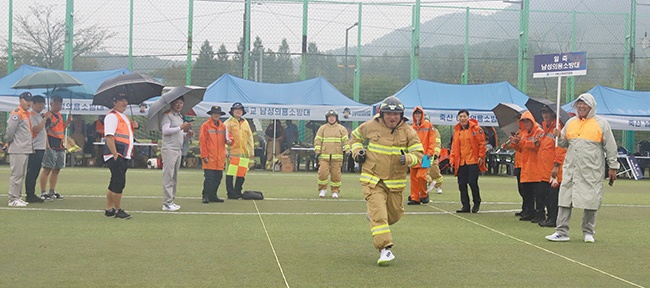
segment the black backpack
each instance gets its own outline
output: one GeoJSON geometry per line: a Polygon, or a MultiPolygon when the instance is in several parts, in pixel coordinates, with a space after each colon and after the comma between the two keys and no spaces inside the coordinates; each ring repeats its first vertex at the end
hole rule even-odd
{"type": "Polygon", "coordinates": [[[242,195],[242,199],[247,200],[263,200],[264,198],[263,193],[259,191],[244,191],[242,195]]]}

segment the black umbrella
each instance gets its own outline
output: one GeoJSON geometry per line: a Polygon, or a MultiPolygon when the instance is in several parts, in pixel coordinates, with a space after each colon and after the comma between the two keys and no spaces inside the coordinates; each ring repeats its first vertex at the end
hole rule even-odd
{"type": "MultiPolygon", "coordinates": [[[[529,98],[525,105],[532,114],[536,121],[541,124],[543,121],[541,110],[543,107],[547,107],[557,115],[557,104],[547,99],[539,99],[529,98]]],[[[559,118],[562,123],[566,123],[571,117],[564,109],[560,108],[560,114],[559,118]]]]}
{"type": "Polygon", "coordinates": [[[500,103],[496,106],[492,110],[497,119],[500,128],[507,136],[514,135],[519,129],[519,120],[521,116],[526,110],[520,106],[512,103],[500,103]]]}
{"type": "Polygon", "coordinates": [[[109,108],[113,108],[113,97],[119,93],[125,93],[130,105],[137,105],[148,99],[161,95],[164,85],[149,76],[137,73],[133,73],[131,74],[123,74],[107,80],[102,83],[95,93],[92,104],[95,105],[101,105],[109,108]]]}
{"type": "Polygon", "coordinates": [[[178,86],[166,93],[165,93],[157,100],[152,104],[148,111],[146,130],[160,130],[160,122],[165,111],[169,110],[169,104],[173,101],[182,96],[184,99],[183,109],[179,112],[184,115],[185,115],[196,105],[202,101],[206,90],[206,87],[190,86],[178,86]]]}

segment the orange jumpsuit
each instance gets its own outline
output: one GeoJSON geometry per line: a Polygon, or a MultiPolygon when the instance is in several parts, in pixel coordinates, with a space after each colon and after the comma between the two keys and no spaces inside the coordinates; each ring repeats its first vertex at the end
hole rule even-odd
{"type": "MultiPolygon", "coordinates": [[[[412,127],[416,132],[424,150],[424,155],[427,155],[430,161],[435,153],[436,143],[436,134],[432,124],[428,121],[424,119],[424,111],[419,105],[413,109],[413,122],[412,127]],[[417,124],[414,113],[419,110],[422,114],[421,119],[417,124]]],[[[427,182],[428,168],[422,168],[421,162],[411,168],[410,173],[411,188],[410,195],[410,199],[416,202],[420,202],[420,199],[428,196],[427,189],[427,182]]]]}

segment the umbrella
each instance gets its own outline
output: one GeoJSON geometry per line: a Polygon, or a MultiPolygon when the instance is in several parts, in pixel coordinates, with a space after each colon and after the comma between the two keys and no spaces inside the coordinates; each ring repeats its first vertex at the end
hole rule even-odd
{"type": "Polygon", "coordinates": [[[184,104],[182,109],[180,112],[184,115],[191,111],[193,107],[202,101],[206,90],[206,87],[188,86],[178,86],[163,95],[151,105],[148,111],[147,122],[146,126],[147,130],[159,130],[162,117],[166,111],[170,108],[169,104],[173,101],[182,96],[184,99],[184,104]]]}
{"type": "Polygon", "coordinates": [[[62,87],[79,86],[84,84],[73,77],[62,71],[52,70],[43,70],[25,76],[22,78],[11,87],[14,89],[27,89],[44,88],[48,89],[53,88],[62,87]]]}
{"type": "Polygon", "coordinates": [[[520,106],[512,103],[500,103],[496,106],[492,110],[496,117],[500,128],[507,136],[514,135],[519,129],[519,120],[521,116],[526,110],[520,106]]]}
{"type": "Polygon", "coordinates": [[[160,96],[164,85],[149,76],[137,73],[130,74],[123,74],[107,80],[102,83],[95,93],[92,104],[95,105],[101,105],[109,108],[113,108],[113,98],[116,94],[121,92],[126,94],[129,104],[137,105],[148,99],[156,96],[160,96]]]}
{"type": "MultiPolygon", "coordinates": [[[[537,99],[529,98],[525,105],[532,114],[537,122],[541,124],[543,121],[541,110],[545,106],[555,113],[557,116],[557,105],[551,101],[547,99],[537,99]]],[[[571,117],[568,112],[561,108],[560,109],[560,119],[562,123],[566,123],[571,117]]]]}

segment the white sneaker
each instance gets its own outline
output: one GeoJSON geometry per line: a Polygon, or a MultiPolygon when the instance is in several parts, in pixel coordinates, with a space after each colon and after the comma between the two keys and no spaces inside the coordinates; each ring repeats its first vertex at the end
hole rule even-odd
{"type": "Polygon", "coordinates": [[[320,190],[319,197],[322,198],[326,196],[327,190],[320,190]]]}
{"type": "Polygon", "coordinates": [[[594,235],[589,234],[585,234],[584,237],[584,242],[587,243],[594,243],[595,241],[594,237],[592,236],[594,235]]]}
{"type": "Polygon", "coordinates": [[[437,182],[436,181],[432,181],[428,186],[426,192],[428,193],[432,191],[437,182]]]}
{"type": "Polygon", "coordinates": [[[437,194],[442,194],[443,192],[442,193],[442,188],[440,187],[436,187],[437,194]]]}
{"type": "Polygon", "coordinates": [[[381,266],[386,266],[390,264],[390,260],[391,262],[395,257],[393,253],[388,249],[387,248],[383,248],[380,252],[380,257],[377,262],[378,265],[381,266]]]}
{"type": "Polygon", "coordinates": [[[17,201],[19,201],[24,204],[25,204],[26,207],[29,203],[19,198],[17,201]]]}
{"type": "Polygon", "coordinates": [[[163,204],[162,210],[165,211],[176,211],[180,209],[181,207],[173,203],[169,205],[163,204]]]}
{"type": "Polygon", "coordinates": [[[332,198],[338,198],[339,196],[337,192],[332,192],[332,198]]]}
{"type": "Polygon", "coordinates": [[[19,199],[16,200],[8,202],[8,206],[11,207],[25,207],[29,204],[19,199]]]}
{"type": "Polygon", "coordinates": [[[559,242],[569,241],[571,239],[567,236],[563,236],[556,232],[551,235],[546,236],[545,238],[550,241],[559,242]]]}

